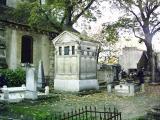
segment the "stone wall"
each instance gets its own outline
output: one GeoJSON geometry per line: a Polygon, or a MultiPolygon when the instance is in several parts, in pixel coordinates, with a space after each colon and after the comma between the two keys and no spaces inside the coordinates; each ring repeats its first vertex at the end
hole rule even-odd
{"type": "Polygon", "coordinates": [[[50,40],[50,47],[49,60],[50,61],[49,68],[49,73],[50,79],[51,81],[49,82],[53,82],[54,78],[54,73],[55,69],[54,65],[55,63],[55,56],[54,58],[55,54],[55,49],[53,44],[50,40]]]}
{"type": "Polygon", "coordinates": [[[36,68],[37,71],[38,67],[38,64],[41,59],[42,59],[44,68],[45,76],[51,76],[49,75],[53,76],[54,70],[52,69],[54,69],[53,65],[54,61],[54,47],[52,43],[48,38],[48,36],[42,34],[38,34],[33,31],[32,32],[22,31],[17,29],[9,28],[7,27],[5,32],[6,48],[6,55],[8,67],[11,69],[15,69],[18,67],[25,67],[25,64],[21,63],[22,41],[22,36],[27,35],[32,37],[33,39],[33,64],[30,64],[36,68]],[[51,74],[52,72],[52,75],[51,74]]]}
{"type": "Polygon", "coordinates": [[[158,52],[157,55],[157,62],[158,68],[160,71],[160,52],[158,52]]]}
{"type": "Polygon", "coordinates": [[[17,4],[18,3],[22,1],[23,0],[6,0],[6,5],[10,7],[16,8],[17,4]]]}
{"type": "Polygon", "coordinates": [[[6,48],[5,35],[5,31],[4,26],[0,26],[0,68],[6,68],[7,67],[6,58],[6,48]]]}
{"type": "Polygon", "coordinates": [[[79,66],[78,68],[79,60],[79,54],[77,54],[78,46],[73,44],[65,44],[66,45],[61,44],[60,44],[62,48],[62,55],[59,55],[58,50],[59,52],[59,46],[56,46],[56,58],[55,62],[56,68],[55,66],[56,70],[55,68],[56,72],[56,79],[72,80],[76,79],[77,81],[79,78],[79,66]],[[71,50],[70,51],[69,55],[64,55],[64,47],[67,45],[71,47],[73,45],[75,46],[75,55],[72,55],[71,50]]]}
{"type": "Polygon", "coordinates": [[[104,82],[108,83],[106,84],[113,82],[114,78],[114,74],[117,74],[115,73],[114,72],[113,67],[108,65],[108,66],[103,67],[105,68],[99,68],[101,69],[97,70],[97,78],[99,82],[99,83],[104,82]]]}

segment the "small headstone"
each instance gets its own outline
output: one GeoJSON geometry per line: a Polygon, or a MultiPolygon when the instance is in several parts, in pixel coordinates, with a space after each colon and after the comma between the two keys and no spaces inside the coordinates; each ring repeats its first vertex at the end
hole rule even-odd
{"type": "Polygon", "coordinates": [[[9,90],[8,92],[7,86],[3,86],[3,89],[4,99],[9,99],[9,90]]]}
{"type": "Polygon", "coordinates": [[[38,81],[37,86],[38,88],[42,88],[44,83],[45,83],[45,79],[44,72],[43,63],[40,59],[39,63],[38,74],[38,79],[37,83],[38,81]]]}
{"type": "Polygon", "coordinates": [[[121,85],[117,85],[115,86],[115,90],[117,93],[128,94],[129,94],[129,86],[125,84],[119,84],[121,85]]]}
{"type": "Polygon", "coordinates": [[[45,89],[45,95],[48,95],[49,93],[49,86],[46,86],[45,89]]]}
{"type": "Polygon", "coordinates": [[[113,92],[112,91],[112,84],[108,84],[107,87],[108,94],[109,93],[113,92]]]}
{"type": "Polygon", "coordinates": [[[129,87],[129,96],[134,96],[135,94],[135,85],[134,84],[130,84],[129,87]]]}
{"type": "Polygon", "coordinates": [[[23,85],[21,87],[25,88],[26,87],[25,84],[21,84],[23,85]]]}
{"type": "Polygon", "coordinates": [[[37,99],[37,81],[35,79],[35,69],[33,68],[27,68],[26,73],[26,91],[25,98],[28,99],[37,99]]]}

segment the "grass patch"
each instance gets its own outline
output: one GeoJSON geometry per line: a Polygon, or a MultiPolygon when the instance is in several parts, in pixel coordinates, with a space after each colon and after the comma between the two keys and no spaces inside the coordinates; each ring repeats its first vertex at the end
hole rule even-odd
{"type": "Polygon", "coordinates": [[[147,109],[148,110],[149,110],[151,106],[156,106],[154,105],[159,104],[159,100],[160,96],[157,96],[153,97],[149,95],[143,94],[138,95],[134,97],[120,97],[113,94],[108,94],[107,91],[93,92],[90,93],[92,94],[87,94],[81,95],[65,93],[57,93],[54,91],[51,96],[45,97],[46,96],[41,96],[38,100],[34,101],[26,100],[20,103],[14,104],[9,104],[8,107],[8,111],[10,111],[5,113],[12,113],[24,116],[32,116],[36,118],[37,119],[42,118],[42,119],[49,116],[53,117],[53,114],[64,113],[70,112],[70,111],[81,108],[85,106],[94,106],[98,108],[96,109],[102,111],[104,107],[104,106],[114,108],[112,107],[116,107],[121,113],[122,111],[122,119],[131,120],[146,120],[142,117],[133,118],[136,116],[141,116],[145,115],[147,109]]]}

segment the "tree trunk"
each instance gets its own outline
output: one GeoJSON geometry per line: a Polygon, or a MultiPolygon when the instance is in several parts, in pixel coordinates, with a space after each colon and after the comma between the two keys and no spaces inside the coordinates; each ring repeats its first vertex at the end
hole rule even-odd
{"type": "Polygon", "coordinates": [[[156,76],[155,71],[156,66],[155,63],[155,55],[153,51],[152,50],[152,55],[151,60],[152,64],[151,62],[152,66],[151,68],[152,72],[152,76],[151,81],[152,83],[156,83],[156,81],[155,74],[156,76]]]}
{"type": "Polygon", "coordinates": [[[154,52],[152,47],[152,43],[150,42],[145,42],[145,44],[147,48],[148,62],[148,69],[151,73],[151,83],[155,83],[156,82],[155,77],[155,67],[156,69],[155,62],[155,57],[154,52]]]}

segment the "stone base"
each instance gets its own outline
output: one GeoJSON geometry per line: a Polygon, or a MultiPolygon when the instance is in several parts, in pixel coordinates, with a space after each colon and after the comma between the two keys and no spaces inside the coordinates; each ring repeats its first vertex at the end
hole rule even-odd
{"type": "Polygon", "coordinates": [[[160,82],[150,82],[152,83],[148,83],[151,85],[160,85],[160,82]]]}
{"type": "Polygon", "coordinates": [[[116,85],[115,88],[115,94],[119,96],[134,96],[136,92],[139,92],[140,91],[140,87],[142,87],[134,84],[119,84],[121,85],[116,85]]]}
{"type": "Polygon", "coordinates": [[[77,92],[85,90],[91,90],[93,89],[96,90],[94,89],[98,90],[99,88],[98,82],[97,79],[81,80],[65,80],[55,79],[54,82],[54,88],[55,90],[68,91],[73,92],[77,92]]]}
{"type": "Polygon", "coordinates": [[[25,99],[30,99],[34,100],[38,98],[37,92],[31,91],[26,91],[25,95],[25,99]]]}

